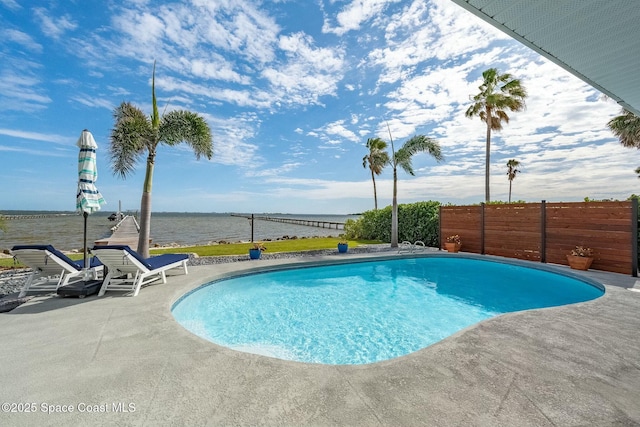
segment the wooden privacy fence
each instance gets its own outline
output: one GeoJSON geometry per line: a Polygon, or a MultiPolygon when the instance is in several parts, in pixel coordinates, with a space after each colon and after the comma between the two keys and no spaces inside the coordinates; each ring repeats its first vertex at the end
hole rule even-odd
{"type": "Polygon", "coordinates": [[[621,202],[611,202],[539,203],[463,206],[440,206],[440,241],[442,246],[448,236],[459,234],[462,241],[461,251],[543,262],[568,265],[566,256],[577,245],[593,248],[594,254],[593,269],[633,275],[637,277],[638,261],[638,200],[621,202]]]}

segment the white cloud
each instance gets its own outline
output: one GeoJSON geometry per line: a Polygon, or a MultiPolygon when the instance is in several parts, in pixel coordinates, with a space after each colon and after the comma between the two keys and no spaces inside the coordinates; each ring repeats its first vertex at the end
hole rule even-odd
{"type": "Polygon", "coordinates": [[[396,3],[400,0],[353,0],[338,13],[335,17],[337,25],[333,27],[326,16],[324,22],[322,31],[326,33],[333,33],[340,36],[350,31],[359,29],[363,23],[381,14],[390,3],[396,3]]]}
{"type": "Polygon", "coordinates": [[[42,32],[46,35],[55,39],[57,39],[67,32],[76,29],[78,25],[73,20],[70,15],[65,14],[65,15],[57,17],[52,17],[53,13],[41,7],[33,10],[36,17],[40,22],[42,32]]]}
{"type": "Polygon", "coordinates": [[[218,80],[247,85],[251,83],[251,80],[249,76],[242,75],[232,69],[232,64],[227,63],[222,57],[216,62],[207,62],[196,59],[190,62],[192,74],[196,77],[202,77],[206,79],[218,80]]]}
{"type": "Polygon", "coordinates": [[[260,124],[260,119],[252,114],[241,115],[234,117],[220,118],[205,114],[204,116],[211,129],[213,138],[214,154],[212,158],[212,162],[225,165],[235,166],[249,170],[261,168],[265,161],[259,153],[260,146],[246,142],[244,142],[255,137],[260,124]]]}
{"type": "Polygon", "coordinates": [[[318,103],[321,96],[330,95],[335,95],[337,88],[337,84],[343,77],[345,63],[343,57],[345,52],[340,48],[322,48],[314,47],[312,38],[301,33],[297,33],[292,35],[280,37],[278,46],[284,54],[286,60],[264,70],[262,74],[270,83],[273,89],[286,104],[301,104],[318,103]]]}
{"type": "Polygon", "coordinates": [[[67,145],[71,143],[75,143],[74,139],[69,137],[53,134],[47,134],[35,132],[12,129],[0,128],[0,135],[3,135],[16,138],[25,139],[43,142],[50,142],[58,144],[62,144],[67,145]]]}
{"type": "MultiPolygon", "coordinates": [[[[372,50],[367,60],[384,68],[378,84],[401,82],[413,72],[413,68],[430,60],[437,59],[444,62],[443,67],[448,68],[458,61],[469,62],[468,55],[484,51],[491,43],[509,38],[448,0],[429,3],[423,0],[416,0],[396,14],[390,17],[386,30],[386,45],[372,50]]],[[[491,54],[495,58],[495,47],[491,54]]]]}
{"type": "Polygon", "coordinates": [[[370,182],[365,181],[359,182],[344,182],[329,180],[297,178],[279,178],[275,177],[267,179],[269,184],[274,184],[274,189],[271,194],[282,197],[303,191],[305,196],[311,200],[318,199],[347,199],[353,197],[363,197],[366,190],[366,198],[371,196],[370,182]]]}
{"type": "Polygon", "coordinates": [[[298,162],[288,162],[283,164],[276,168],[267,169],[263,169],[249,170],[245,171],[245,175],[249,177],[265,177],[280,176],[288,173],[297,169],[303,165],[302,163],[298,162]]]}
{"type": "Polygon", "coordinates": [[[190,62],[197,59],[215,65],[221,63],[226,68],[230,67],[221,54],[225,52],[245,58],[246,64],[260,64],[273,60],[279,27],[273,19],[250,3],[238,1],[231,1],[216,3],[205,1],[195,1],[191,4],[173,3],[162,6],[156,11],[151,11],[143,5],[130,9],[122,7],[119,14],[113,17],[113,25],[123,33],[119,45],[113,46],[112,53],[147,59],[155,58],[177,71],[190,68],[190,62]],[[182,60],[172,66],[169,60],[182,56],[182,60]],[[123,50],[120,54],[114,50],[118,48],[123,50]]]}
{"type": "Polygon", "coordinates": [[[0,0],[0,3],[10,10],[17,10],[21,8],[21,7],[17,1],[13,0],[0,0]]]}
{"type": "Polygon", "coordinates": [[[91,108],[103,108],[112,111],[116,106],[110,100],[96,97],[89,95],[84,94],[80,95],[74,95],[69,98],[72,103],[78,103],[91,108]]]}
{"type": "Polygon", "coordinates": [[[352,131],[348,129],[344,126],[346,120],[339,120],[328,124],[320,129],[316,129],[316,131],[324,134],[325,135],[323,139],[328,143],[333,144],[341,144],[342,140],[346,140],[358,143],[362,139],[352,131]],[[332,140],[330,136],[337,136],[342,139],[336,140],[332,140]]]}
{"type": "Polygon", "coordinates": [[[50,97],[44,93],[41,86],[43,82],[33,74],[32,70],[33,64],[20,62],[9,63],[8,65],[16,65],[11,69],[8,68],[0,69],[0,111],[16,111],[31,112],[43,110],[52,101],[50,97]]]}
{"type": "Polygon", "coordinates": [[[33,52],[37,53],[41,53],[43,48],[41,44],[37,43],[31,36],[24,32],[13,29],[5,28],[7,29],[2,30],[2,37],[7,41],[11,41],[15,43],[19,44],[33,52]]]}
{"type": "MultiPolygon", "coordinates": [[[[35,150],[31,148],[26,147],[6,146],[0,145],[0,152],[7,152],[22,153],[30,155],[38,156],[51,157],[65,157],[68,155],[61,152],[55,151],[49,150],[51,149],[45,150],[35,150]]],[[[12,179],[16,179],[13,176],[12,179]]]]}
{"type": "Polygon", "coordinates": [[[211,100],[243,107],[268,108],[314,104],[319,104],[321,96],[335,96],[345,66],[343,49],[316,47],[312,38],[304,33],[279,34],[280,28],[272,16],[250,3],[232,0],[221,3],[195,1],[191,4],[173,3],[162,6],[157,11],[143,6],[130,5],[121,7],[112,19],[113,25],[120,33],[114,40],[95,35],[94,40],[76,40],[81,52],[97,64],[106,56],[130,58],[149,63],[156,59],[159,67],[156,82],[159,88],[169,91],[187,93],[204,100],[211,100]]]}

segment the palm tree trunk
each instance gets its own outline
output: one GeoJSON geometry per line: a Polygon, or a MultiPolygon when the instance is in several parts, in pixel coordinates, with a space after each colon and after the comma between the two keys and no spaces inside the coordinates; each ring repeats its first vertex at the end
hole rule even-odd
{"type": "Polygon", "coordinates": [[[141,200],[140,223],[139,237],[137,251],[143,258],[149,258],[150,219],[151,213],[151,192],[143,192],[141,200]]]}
{"type": "Polygon", "coordinates": [[[371,170],[371,174],[373,183],[374,195],[374,202],[375,210],[379,209],[378,208],[377,199],[377,192],[376,188],[375,175],[373,171],[374,170],[371,170]]]}
{"type": "Polygon", "coordinates": [[[507,202],[511,203],[511,197],[512,185],[512,181],[510,178],[509,183],[509,196],[508,200],[510,200],[507,202]]]}
{"type": "Polygon", "coordinates": [[[486,146],[486,153],[485,176],[485,202],[488,203],[490,202],[490,155],[491,125],[492,117],[488,111],[487,118],[487,123],[486,146]]]}
{"type": "Polygon", "coordinates": [[[141,201],[140,220],[140,227],[137,251],[142,257],[147,258],[150,256],[149,251],[150,227],[151,217],[151,193],[154,168],[154,155],[149,154],[147,161],[147,166],[141,201]]]}
{"type": "Polygon", "coordinates": [[[391,236],[391,248],[398,248],[398,216],[397,193],[397,170],[394,165],[393,181],[394,179],[393,188],[392,215],[391,236]]]}

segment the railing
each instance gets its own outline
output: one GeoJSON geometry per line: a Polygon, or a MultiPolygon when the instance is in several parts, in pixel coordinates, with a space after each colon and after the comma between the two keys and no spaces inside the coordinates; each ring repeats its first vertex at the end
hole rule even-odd
{"type": "Polygon", "coordinates": [[[319,220],[304,219],[286,218],[278,217],[260,216],[252,215],[230,214],[234,217],[240,217],[249,219],[251,222],[251,242],[254,242],[254,220],[262,220],[300,225],[311,226],[321,228],[332,228],[339,229],[340,225],[344,230],[344,223],[319,220]]]}

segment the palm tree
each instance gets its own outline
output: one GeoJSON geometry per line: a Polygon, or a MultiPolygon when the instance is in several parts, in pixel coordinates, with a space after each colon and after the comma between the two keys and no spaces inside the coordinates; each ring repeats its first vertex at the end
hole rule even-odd
{"type": "MultiPolygon", "coordinates": [[[[621,115],[615,117],[608,122],[607,125],[614,135],[619,138],[619,140],[623,146],[631,148],[636,148],[640,149],[640,118],[633,113],[623,108],[621,115]]],[[[634,171],[640,176],[640,168],[638,168],[634,171]]]]}
{"type": "Polygon", "coordinates": [[[616,137],[618,137],[623,146],[631,148],[640,148],[640,118],[633,113],[623,108],[621,115],[615,117],[606,124],[616,137]]]}
{"type": "Polygon", "coordinates": [[[507,172],[509,183],[509,203],[511,203],[512,182],[515,178],[517,173],[522,172],[516,167],[520,166],[521,163],[515,159],[510,159],[507,163],[508,170],[507,172]]]}
{"type": "Polygon", "coordinates": [[[363,157],[363,168],[370,168],[373,183],[374,195],[374,202],[375,210],[378,210],[376,184],[375,179],[375,175],[380,175],[385,166],[389,163],[389,158],[388,153],[384,151],[387,147],[386,142],[379,138],[369,138],[367,141],[366,146],[369,150],[369,154],[363,157]]]}
{"type": "Polygon", "coordinates": [[[412,176],[415,175],[412,166],[412,156],[421,152],[427,152],[439,162],[444,160],[439,144],[436,140],[422,135],[417,135],[406,141],[398,151],[395,151],[392,137],[389,129],[390,138],[392,147],[392,155],[391,164],[393,167],[393,190],[392,213],[391,247],[394,248],[398,247],[398,215],[397,192],[397,166],[399,166],[412,176]]]}
{"type": "Polygon", "coordinates": [[[114,173],[124,178],[134,171],[137,162],[143,154],[147,153],[146,171],[142,194],[140,214],[140,230],[137,251],[145,258],[149,256],[149,245],[151,210],[151,198],[152,182],[157,148],[160,142],[172,147],[183,142],[191,146],[195,153],[197,159],[205,155],[209,160],[213,154],[213,148],[211,131],[204,118],[195,113],[183,110],[170,112],[159,116],[155,93],[155,62],[154,62],[152,82],[152,114],[149,118],[138,108],[125,101],[113,111],[115,123],[111,132],[110,157],[114,173]]]}
{"type": "Polygon", "coordinates": [[[509,73],[499,74],[497,69],[491,68],[482,73],[483,83],[479,86],[480,92],[472,98],[474,104],[468,108],[465,114],[469,118],[477,116],[487,125],[486,138],[485,190],[485,201],[490,202],[490,187],[489,183],[490,169],[490,156],[491,130],[500,131],[502,127],[502,122],[509,123],[509,117],[505,110],[516,112],[521,111],[525,108],[526,89],[519,80],[514,78],[509,73]]]}

